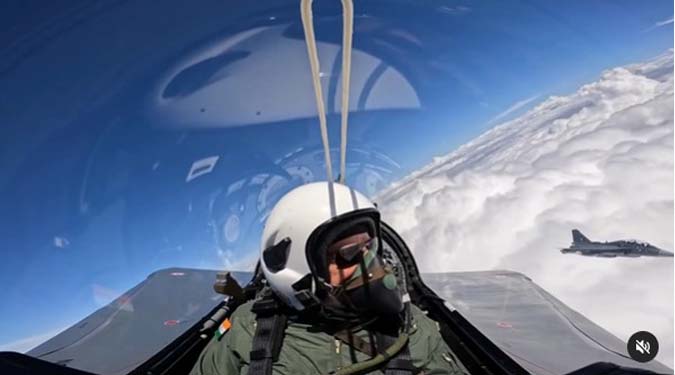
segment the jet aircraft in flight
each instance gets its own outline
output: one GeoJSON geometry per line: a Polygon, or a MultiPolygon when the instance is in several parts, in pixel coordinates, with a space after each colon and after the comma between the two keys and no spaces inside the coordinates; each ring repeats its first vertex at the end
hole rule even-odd
{"type": "Polygon", "coordinates": [[[565,254],[570,253],[574,253],[585,256],[608,257],[636,257],[645,256],[668,257],[673,257],[673,253],[661,249],[646,242],[635,240],[622,240],[607,242],[603,242],[591,241],[578,230],[574,228],[572,231],[573,241],[570,247],[561,249],[561,253],[565,254]]]}

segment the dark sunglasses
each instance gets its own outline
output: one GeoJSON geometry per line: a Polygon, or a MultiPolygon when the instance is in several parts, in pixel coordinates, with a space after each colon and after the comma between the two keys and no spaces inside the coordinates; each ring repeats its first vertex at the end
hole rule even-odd
{"type": "Polygon", "coordinates": [[[358,263],[366,250],[371,251],[377,251],[378,241],[372,238],[365,241],[357,243],[346,245],[332,252],[331,258],[334,259],[338,266],[349,266],[358,263]]]}

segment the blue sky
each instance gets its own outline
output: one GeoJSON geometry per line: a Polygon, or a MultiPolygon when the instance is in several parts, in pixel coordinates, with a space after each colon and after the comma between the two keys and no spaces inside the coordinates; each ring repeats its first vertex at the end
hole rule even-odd
{"type": "MultiPolygon", "coordinates": [[[[179,132],[158,135],[142,128],[147,115],[137,107],[157,79],[151,73],[162,69],[123,52],[133,35],[114,29],[110,34],[88,29],[85,23],[51,38],[34,38],[32,43],[13,45],[9,42],[25,34],[4,33],[1,47],[23,57],[14,67],[1,66],[0,81],[17,94],[0,105],[0,124],[17,127],[1,146],[0,206],[18,215],[1,219],[7,240],[0,269],[0,279],[7,287],[0,295],[0,345],[69,325],[137,283],[155,269],[172,266],[211,267],[228,254],[216,254],[219,245],[210,236],[209,223],[224,224],[228,216],[219,212],[212,222],[197,214],[211,202],[206,197],[214,192],[196,184],[182,191],[162,182],[183,174],[190,164],[178,156],[193,160],[223,151],[219,163],[228,165],[217,178],[231,183],[255,170],[270,172],[269,162],[297,149],[319,149],[318,129],[313,121],[285,123],[275,126],[226,129],[214,134],[185,137],[179,132]],[[39,123],[63,125],[63,132],[48,133],[47,142],[30,144],[35,138],[32,126],[39,123]],[[2,152],[11,143],[28,144],[16,163],[31,171],[23,175],[10,165],[11,154],[2,152]],[[89,171],[89,192],[99,204],[82,208],[81,171],[89,171]],[[86,158],[80,160],[78,150],[88,150],[94,144],[105,169],[98,172],[86,158]],[[39,54],[67,67],[61,72],[44,73],[45,60],[39,54]],[[150,168],[157,173],[134,180],[139,170],[118,167],[133,164],[150,168]],[[109,94],[86,88],[97,79],[115,88],[109,94]],[[99,58],[103,59],[126,58],[125,64],[87,63],[86,56],[99,58]],[[131,126],[117,131],[114,118],[124,118],[131,126]],[[79,189],[71,190],[56,182],[74,180],[79,189]],[[80,202],[78,215],[68,213],[71,202],[80,202]],[[109,132],[108,142],[96,143],[100,132],[109,132]],[[104,53],[98,47],[97,38],[108,40],[104,53]],[[45,311],[49,316],[49,327],[34,322],[44,321],[45,311]],[[76,93],[86,99],[74,101],[76,93]],[[184,214],[184,206],[195,214],[184,214]],[[203,201],[193,197],[203,193],[203,201]]],[[[436,7],[433,17],[427,18],[392,7],[386,14],[399,22],[412,24],[421,32],[442,30],[436,44],[420,46],[419,64],[434,64],[443,75],[418,78],[424,90],[424,111],[412,113],[388,112],[352,117],[351,144],[383,153],[401,166],[382,176],[388,182],[398,179],[501,122],[510,119],[552,95],[563,95],[600,76],[602,70],[651,58],[673,47],[673,1],[585,1],[455,2],[424,2],[419,6],[436,7]]],[[[217,209],[233,213],[251,225],[240,230],[252,232],[238,244],[254,245],[261,218],[255,199],[239,207],[226,200],[217,209]]],[[[152,28],[146,22],[148,44],[167,30],[152,28]]],[[[291,185],[284,185],[261,204],[267,208],[291,185]]],[[[323,158],[310,159],[315,176],[321,177],[323,158]]],[[[331,139],[338,139],[337,126],[332,126],[331,139]]],[[[317,28],[318,35],[336,32],[317,28]]],[[[178,34],[171,41],[180,45],[178,34]]],[[[358,31],[354,46],[359,49],[358,31]]]]}
{"type": "MultiPolygon", "coordinates": [[[[668,1],[653,1],[646,3],[635,1],[564,2],[542,1],[521,1],[513,2],[468,3],[467,10],[458,13],[457,37],[450,48],[444,48],[440,51],[455,70],[458,78],[453,84],[452,92],[440,98],[452,109],[436,128],[437,133],[428,135],[441,141],[434,147],[429,147],[430,153],[448,151],[486,129],[519,113],[552,95],[564,95],[574,91],[583,84],[596,80],[603,70],[648,59],[661,53],[673,46],[673,4],[668,1]],[[504,117],[498,117],[516,103],[528,101],[526,105],[504,117]],[[455,102],[460,103],[461,112],[456,110],[455,102]]],[[[419,153],[428,160],[429,154],[419,153]]],[[[415,160],[418,165],[423,160],[415,160]]]]}

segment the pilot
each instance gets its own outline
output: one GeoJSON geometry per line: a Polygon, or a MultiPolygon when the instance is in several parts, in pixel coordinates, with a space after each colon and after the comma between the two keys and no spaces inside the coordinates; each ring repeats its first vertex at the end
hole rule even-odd
{"type": "Polygon", "coordinates": [[[227,332],[212,339],[200,355],[191,373],[196,375],[271,374],[351,374],[378,373],[402,375],[413,374],[467,374],[466,370],[441,337],[437,324],[409,301],[391,267],[383,259],[379,214],[374,204],[361,194],[339,183],[319,182],[301,186],[289,192],[275,206],[268,217],[263,231],[260,262],[265,285],[254,299],[238,307],[223,327],[229,327],[227,332]]]}

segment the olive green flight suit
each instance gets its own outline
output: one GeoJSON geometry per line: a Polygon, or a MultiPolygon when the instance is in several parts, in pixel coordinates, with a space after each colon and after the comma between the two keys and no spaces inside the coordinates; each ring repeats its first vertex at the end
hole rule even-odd
{"type": "MultiPolygon", "coordinates": [[[[279,358],[273,365],[273,375],[326,374],[354,363],[369,360],[369,356],[353,349],[341,341],[326,333],[310,330],[311,325],[298,323],[289,319],[279,358]],[[352,356],[356,356],[356,361],[352,360],[352,356]]],[[[254,300],[237,308],[230,318],[232,327],[220,340],[214,337],[206,347],[192,370],[191,375],[246,375],[250,361],[249,354],[255,332],[255,315],[251,310],[254,300]]],[[[409,340],[409,348],[414,367],[424,370],[421,374],[450,374],[455,375],[468,374],[464,368],[442,339],[436,323],[425,315],[418,307],[411,306],[413,325],[409,340]]],[[[368,340],[364,330],[355,334],[368,340]]],[[[379,370],[372,373],[382,374],[379,370]]]]}

